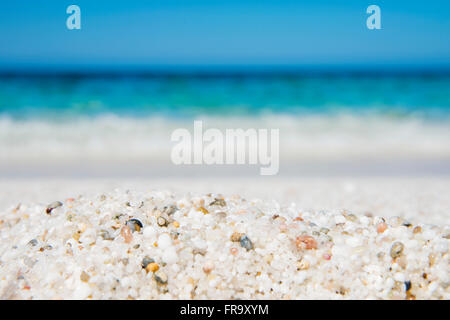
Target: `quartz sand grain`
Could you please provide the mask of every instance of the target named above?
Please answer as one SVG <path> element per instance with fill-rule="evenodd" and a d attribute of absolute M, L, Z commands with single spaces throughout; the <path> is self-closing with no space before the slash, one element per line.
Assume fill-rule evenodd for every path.
<path fill-rule="evenodd" d="M 238 195 L 175 193 L 160 190 L 134 191 L 118 189 L 96 195 L 76 196 L 65 199 L 51 199 L 50 203 L 27 202 L 2 209 L 0 213 L 0 299 L 319 299 L 450 299 L 449 255 L 448 250 L 450 229 L 444 224 L 436 225 L 407 221 L 400 217 L 384 217 L 345 210 L 318 210 L 303 208 L 298 204 L 292 203 L 285 205 L 273 200 L 246 199 Z"/>

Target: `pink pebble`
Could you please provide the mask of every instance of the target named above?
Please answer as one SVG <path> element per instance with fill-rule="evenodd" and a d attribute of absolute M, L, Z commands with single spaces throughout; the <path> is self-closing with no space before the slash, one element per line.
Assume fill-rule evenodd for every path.
<path fill-rule="evenodd" d="M 325 260 L 331 260 L 331 256 L 332 258 L 331 254 L 324 254 L 323 257 Z"/>
<path fill-rule="evenodd" d="M 383 222 L 382 222 L 378 224 L 377 227 L 377 232 L 379 233 L 383 233 L 387 228 L 387 224 Z"/>

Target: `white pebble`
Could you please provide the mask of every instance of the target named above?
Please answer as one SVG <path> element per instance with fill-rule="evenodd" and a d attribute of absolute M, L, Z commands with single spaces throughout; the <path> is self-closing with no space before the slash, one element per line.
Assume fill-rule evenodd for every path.
<path fill-rule="evenodd" d="M 164 233 L 160 235 L 158 239 L 158 247 L 163 250 L 169 248 L 171 245 L 172 247 L 172 241 L 170 237 L 167 233 Z"/>

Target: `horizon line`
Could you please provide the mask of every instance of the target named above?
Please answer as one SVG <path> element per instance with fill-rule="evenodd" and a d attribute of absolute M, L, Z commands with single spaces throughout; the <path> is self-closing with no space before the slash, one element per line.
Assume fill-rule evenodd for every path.
<path fill-rule="evenodd" d="M 6 68 L 0 66 L 0 77 L 94 77 L 175 77 L 179 76 L 208 77 L 232 77 L 255 76 L 390 76 L 450 76 L 450 64 L 428 65 L 349 65 L 336 64 L 332 65 L 267 65 L 227 65 L 222 65 L 123 65 L 75 66 L 63 65 L 59 66 L 41 65 Z"/>

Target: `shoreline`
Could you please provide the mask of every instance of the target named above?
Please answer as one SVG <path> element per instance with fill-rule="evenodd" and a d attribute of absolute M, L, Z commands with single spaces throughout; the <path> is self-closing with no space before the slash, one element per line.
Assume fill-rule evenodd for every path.
<path fill-rule="evenodd" d="M 104 179 L 109 178 L 134 179 L 138 178 L 157 179 L 167 178 L 171 179 L 181 177 L 244 177 L 249 179 L 260 177 L 259 170 L 268 166 L 258 164 L 252 165 L 186 165 L 182 164 L 176 165 L 171 163 L 170 158 L 164 159 L 126 159 L 122 161 L 109 159 L 73 159 L 69 161 L 61 161 L 51 158 L 44 161 L 32 161 L 28 159 L 22 159 L 14 162 L 10 161 L 0 161 L 0 177 L 7 179 L 34 179 L 39 178 L 48 179 L 63 178 L 67 179 L 82 178 Z M 323 159 L 296 161 L 286 160 L 280 157 L 279 172 L 274 176 L 265 176 L 269 181 L 273 179 L 291 177 L 297 178 L 356 177 L 416 178 L 437 178 L 441 177 L 445 179 L 450 177 L 450 159 L 444 158 L 415 159 L 407 158 L 386 158 L 377 159 L 363 157 L 352 159 L 332 160 L 327 158 Z"/>
<path fill-rule="evenodd" d="M 0 180 L 0 210 L 16 206 L 20 203 L 37 204 L 42 205 L 56 198 L 72 198 L 80 195 L 89 196 L 118 189 L 142 192 L 152 190 L 166 190 L 180 194 L 192 192 L 197 193 L 206 193 L 213 192 L 228 195 L 237 194 L 248 199 L 257 198 L 267 201 L 275 201 L 286 204 L 293 202 L 304 208 L 319 210 L 348 209 L 362 215 L 367 212 L 388 217 L 399 216 L 422 223 L 427 222 L 447 226 L 450 222 L 450 200 L 447 196 L 450 185 L 450 177 L 428 176 L 423 177 L 399 176 L 279 176 L 269 178 L 258 176 L 202 176 L 188 175 L 173 177 L 125 177 L 124 176 L 89 178 L 82 176 L 68 178 L 60 177 L 26 177 L 4 178 Z"/>

